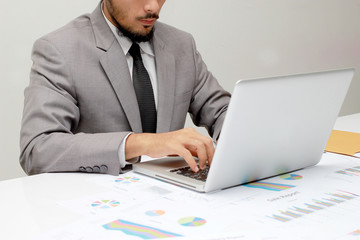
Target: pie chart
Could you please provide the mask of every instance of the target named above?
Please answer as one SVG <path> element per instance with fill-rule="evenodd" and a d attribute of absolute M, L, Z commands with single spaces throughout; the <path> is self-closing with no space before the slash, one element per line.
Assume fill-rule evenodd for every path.
<path fill-rule="evenodd" d="M 151 210 L 144 213 L 146 214 L 146 215 L 154 217 L 156 216 L 160 216 L 165 214 L 165 211 L 163 210 Z"/>
<path fill-rule="evenodd" d="M 286 175 L 282 175 L 279 177 L 285 180 L 297 180 L 302 179 L 302 176 L 301 175 L 293 174 L 284 174 Z"/>
<path fill-rule="evenodd" d="M 124 184 L 128 184 L 135 183 L 140 181 L 140 178 L 134 177 L 120 177 L 116 179 L 115 182 Z"/>
<path fill-rule="evenodd" d="M 91 204 L 92 207 L 99 208 L 108 208 L 117 207 L 120 203 L 118 201 L 114 200 L 99 200 L 101 201 L 96 201 Z"/>
<path fill-rule="evenodd" d="M 196 217 L 186 217 L 178 220 L 178 223 L 183 226 L 190 227 L 198 227 L 204 225 L 206 222 L 206 220 L 202 218 Z"/>

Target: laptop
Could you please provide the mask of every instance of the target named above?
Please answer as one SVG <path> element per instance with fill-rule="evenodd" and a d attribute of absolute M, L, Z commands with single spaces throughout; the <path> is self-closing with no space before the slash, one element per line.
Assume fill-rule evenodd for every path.
<path fill-rule="evenodd" d="M 182 157 L 171 157 L 138 163 L 133 166 L 134 171 L 143 174 L 171 183 L 200 192 L 210 192 L 286 173 L 315 165 L 319 162 L 321 158 L 354 74 L 354 69 L 339 70 L 256 79 L 237 81 L 227 111 L 211 165 L 209 169 L 196 174 L 191 171 Z"/>

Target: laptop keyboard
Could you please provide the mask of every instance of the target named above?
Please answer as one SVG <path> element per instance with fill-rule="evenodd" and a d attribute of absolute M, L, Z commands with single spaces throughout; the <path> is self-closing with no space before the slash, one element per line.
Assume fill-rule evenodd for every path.
<path fill-rule="evenodd" d="M 208 166 L 203 170 L 200 169 L 197 173 L 193 172 L 189 166 L 188 167 L 184 167 L 176 169 L 173 169 L 169 171 L 183 176 L 188 177 L 205 182 L 209 171 L 210 167 Z"/>

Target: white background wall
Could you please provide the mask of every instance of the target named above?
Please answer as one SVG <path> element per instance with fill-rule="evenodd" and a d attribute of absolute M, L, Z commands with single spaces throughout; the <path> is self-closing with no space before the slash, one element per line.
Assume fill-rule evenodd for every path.
<path fill-rule="evenodd" d="M 343 115 L 360 112 L 360 78 L 359 74 L 360 60 L 360 0 L 198 0 L 168 0 L 163 7 L 160 20 L 193 34 L 199 49 L 209 68 L 226 90 L 231 91 L 235 82 L 240 79 L 297 73 L 351 67 L 356 68 L 356 74 L 340 114 Z M 0 104 L 1 108 L 0 127 L 0 180 L 25 176 L 18 162 L 19 150 L 19 135 L 23 103 L 23 91 L 29 81 L 29 71 L 31 64 L 30 55 L 33 42 L 41 36 L 65 24 L 79 15 L 93 11 L 99 0 L 54 0 L 10 1 L 0 0 L 0 67 L 1 85 Z"/>

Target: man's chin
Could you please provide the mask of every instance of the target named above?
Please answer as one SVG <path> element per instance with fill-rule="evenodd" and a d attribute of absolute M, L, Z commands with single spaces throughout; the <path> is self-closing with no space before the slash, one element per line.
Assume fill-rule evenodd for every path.
<path fill-rule="evenodd" d="M 153 26 L 151 26 L 143 27 L 147 30 L 146 31 L 140 32 L 132 32 L 123 28 L 121 26 L 117 28 L 120 30 L 118 31 L 122 32 L 125 37 L 127 37 L 134 42 L 146 42 L 151 40 L 153 36 L 154 30 L 155 30 Z"/>

